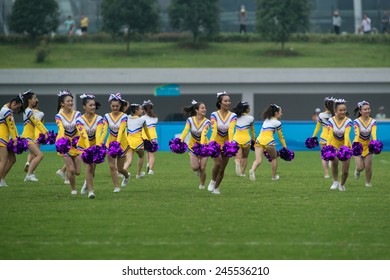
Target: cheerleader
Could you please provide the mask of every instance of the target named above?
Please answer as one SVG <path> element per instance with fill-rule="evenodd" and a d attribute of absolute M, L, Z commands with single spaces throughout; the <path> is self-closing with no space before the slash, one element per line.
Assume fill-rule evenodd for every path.
<path fill-rule="evenodd" d="M 95 101 L 95 96 L 88 94 L 83 94 L 79 97 L 82 99 L 82 103 L 85 113 L 81 116 L 76 119 L 76 126 L 79 132 L 80 137 L 77 143 L 77 150 L 83 151 L 93 146 L 100 146 L 103 141 L 102 137 L 103 123 L 103 118 L 100 116 L 95 114 L 96 110 L 100 108 L 101 104 Z M 85 181 L 80 193 L 84 195 L 88 193 L 88 198 L 95 198 L 93 187 L 93 181 L 95 174 L 96 167 L 96 163 L 86 164 Z"/>
<path fill-rule="evenodd" d="M 255 139 L 254 124 L 254 117 L 247 114 L 250 112 L 250 107 L 248 102 L 239 102 L 233 110 L 237 117 L 236 127 L 236 131 L 233 137 L 233 141 L 239 144 L 239 150 L 235 158 L 236 167 L 235 169 L 237 176 L 245 176 L 245 172 L 247 165 L 250 148 Z"/>
<path fill-rule="evenodd" d="M 140 179 L 145 176 L 145 172 L 141 172 L 143 164 L 144 150 L 144 145 L 142 135 L 142 129 L 145 133 L 146 139 L 151 140 L 151 139 L 145 119 L 141 118 L 143 111 L 141 104 L 131 104 L 126 113 L 129 115 L 127 122 L 127 137 L 130 148 L 129 152 L 127 156 L 124 168 L 127 170 L 132 163 L 134 151 L 138 154 L 137 171 L 136 179 Z"/>
<path fill-rule="evenodd" d="M 121 184 L 122 188 L 126 186 L 130 178 L 130 174 L 124 169 L 124 164 L 126 159 L 126 155 L 128 152 L 130 147 L 129 147 L 127 139 L 127 133 L 126 129 L 128 116 L 122 111 L 125 105 L 125 101 L 121 99 L 121 93 L 114 94 L 110 94 L 108 101 L 111 109 L 111 113 L 105 113 L 103 121 L 104 126 L 103 130 L 102 139 L 105 139 L 108 133 L 108 137 L 106 141 L 106 147 L 108 148 L 113 141 L 120 142 L 121 152 L 118 156 L 113 157 L 108 154 L 107 157 L 109 165 L 111 177 L 114 184 L 114 193 L 120 192 L 120 188 L 118 178 L 118 174 L 120 174 L 124 177 Z"/>
<path fill-rule="evenodd" d="M 336 100 L 332 97 L 326 97 L 324 101 L 324 103 L 325 111 L 319 114 L 317 119 L 317 123 L 314 131 L 312 137 L 316 137 L 321 127 L 322 129 L 320 136 L 320 140 L 319 144 L 321 149 L 326 145 L 328 134 L 328 122 L 330 118 L 334 116 L 334 100 Z M 322 165 L 324 172 L 324 178 L 330 178 L 328 169 L 329 163 L 329 161 L 326 161 L 322 159 Z"/>
<path fill-rule="evenodd" d="M 35 107 L 37 102 L 36 94 L 30 90 L 22 94 L 24 102 L 23 104 L 24 110 L 23 116 L 24 128 L 23 132 L 21 136 L 28 140 L 28 147 L 32 158 L 31 162 L 29 162 L 26 176 L 24 180 L 26 182 L 30 181 L 35 182 L 39 181 L 35 175 L 35 171 L 37 167 L 43 158 L 43 154 L 40 150 L 40 146 L 36 142 L 35 138 L 36 128 L 39 132 L 47 135 L 48 131 L 41 121 L 35 118 L 33 107 Z"/>
<path fill-rule="evenodd" d="M 355 178 L 358 179 L 360 178 L 360 172 L 366 169 L 366 180 L 365 187 L 372 187 L 371 181 L 372 175 L 372 155 L 369 151 L 368 146 L 371 140 L 377 140 L 377 134 L 376 136 L 377 127 L 376 120 L 371 118 L 370 115 L 371 111 L 369 102 L 365 101 L 360 101 L 358 105 L 354 112 L 357 117 L 353 122 L 354 126 L 355 137 L 353 142 L 360 142 L 363 147 L 363 151 L 361 156 L 354 156 L 356 167 L 354 174 Z"/>
<path fill-rule="evenodd" d="M 264 121 L 259 135 L 256 140 L 255 147 L 255 160 L 252 165 L 251 169 L 249 170 L 250 180 L 256 181 L 255 172 L 259 165 L 261 164 L 264 152 L 266 151 L 269 155 L 271 159 L 272 175 L 272 180 L 278 180 L 281 178 L 277 174 L 277 159 L 278 155 L 276 147 L 276 143 L 274 137 L 275 132 L 277 132 L 280 141 L 283 147 L 287 149 L 287 147 L 282 131 L 282 125 L 280 121 L 282 114 L 282 108 L 275 104 L 271 104 L 265 111 L 263 114 Z"/>
<path fill-rule="evenodd" d="M 5 182 L 5 178 L 9 171 L 16 161 L 15 153 L 13 151 L 9 151 L 7 147 L 8 143 L 11 138 L 14 142 L 14 145 L 16 145 L 16 140 L 18 136 L 18 132 L 16 126 L 13 116 L 13 114 L 17 114 L 23 111 L 23 107 L 22 106 L 23 102 L 23 98 L 21 94 L 11 99 L 11 101 L 6 104 L 1 108 L 0 113 L 0 187 L 5 187 L 9 185 Z"/>
<path fill-rule="evenodd" d="M 158 117 L 154 114 L 153 109 L 153 103 L 149 100 L 143 102 L 142 106 L 145 113 L 141 118 L 145 119 L 149 132 L 152 141 L 158 142 L 158 139 L 156 130 L 156 126 L 158 122 Z M 151 175 L 155 175 L 153 170 L 155 161 L 155 153 L 150 152 L 146 152 L 147 166 L 147 174 Z M 142 138 L 145 139 L 147 138 L 144 130 L 142 130 Z"/>
<path fill-rule="evenodd" d="M 68 138 L 71 142 L 77 136 L 79 136 L 76 126 L 76 119 L 81 116 L 81 112 L 73 110 L 73 97 L 71 93 L 66 90 L 62 90 L 57 94 L 58 98 L 58 105 L 57 109 L 58 113 L 55 117 L 56 123 L 58 127 L 58 133 L 57 140 L 63 137 Z M 69 180 L 72 191 L 71 192 L 72 195 L 76 195 L 77 191 L 75 186 L 76 182 L 76 178 L 75 176 L 80 174 L 81 168 L 81 160 L 79 156 L 80 152 L 76 148 L 72 146 L 69 152 L 65 154 L 57 154 L 62 157 L 66 167 L 67 179 Z"/>
<path fill-rule="evenodd" d="M 236 124 L 237 118 L 236 114 L 230 111 L 231 102 L 230 98 L 226 92 L 217 93 L 217 101 L 216 106 L 219 110 L 212 113 L 210 119 L 212 126 L 212 133 L 210 141 L 216 141 L 222 147 L 226 141 L 230 142 L 233 140 L 234 130 Z M 223 179 L 225 170 L 229 160 L 230 159 L 221 153 L 217 158 L 214 158 L 214 165 L 212 171 L 212 179 L 208 186 L 208 190 L 214 194 L 220 194 L 220 190 L 219 187 Z"/>
<path fill-rule="evenodd" d="M 336 99 L 334 102 L 334 108 L 335 116 L 329 119 L 329 123 L 328 126 L 329 130 L 327 142 L 327 145 L 331 145 L 338 149 L 343 146 L 351 147 L 350 137 L 349 137 L 352 124 L 352 120 L 347 117 L 347 110 L 346 101 L 343 99 Z M 345 191 L 345 183 L 348 177 L 348 172 L 350 164 L 350 158 L 342 162 L 341 174 L 341 178 L 340 183 L 338 179 L 339 172 L 338 170 L 339 160 L 336 156 L 332 163 L 331 167 L 332 171 L 333 183 L 329 189 L 339 189 L 339 191 Z"/>
<path fill-rule="evenodd" d="M 192 169 L 200 178 L 200 182 L 199 189 L 205 189 L 206 171 L 207 157 L 199 157 L 195 155 L 192 149 L 195 143 L 206 144 L 208 143 L 207 134 L 212 122 L 206 118 L 206 105 L 202 102 L 196 102 L 194 99 L 191 106 L 184 108 L 184 113 L 187 118 L 185 127 L 180 137 L 180 138 L 184 143 L 184 140 L 190 131 L 190 138 L 188 146 L 189 150 L 190 160 L 190 164 Z"/>

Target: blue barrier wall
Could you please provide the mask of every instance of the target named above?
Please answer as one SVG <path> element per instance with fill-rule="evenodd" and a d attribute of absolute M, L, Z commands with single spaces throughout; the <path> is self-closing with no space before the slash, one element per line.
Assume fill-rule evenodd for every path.
<path fill-rule="evenodd" d="M 315 123 L 311 121 L 282 121 L 283 131 L 288 148 L 297 151 L 309 150 L 305 147 L 305 140 L 309 137 L 311 137 L 315 127 Z M 157 126 L 157 131 L 160 149 L 162 151 L 169 151 L 168 142 L 177 135 L 180 135 L 185 126 L 185 122 L 160 122 Z M 378 121 L 377 138 L 383 142 L 384 146 L 384 151 L 390 151 L 390 121 L 384 121 L 379 123 Z M 48 130 L 53 130 L 57 131 L 57 127 L 55 123 L 44 123 Z M 259 121 L 255 123 L 255 131 L 257 136 L 263 123 Z M 42 146 L 42 150 L 53 151 L 55 150 L 54 145 Z M 21 124 L 17 124 L 18 130 L 20 133 L 23 129 Z M 277 136 L 276 136 L 278 148 L 281 148 L 280 143 Z M 351 130 L 351 141 L 353 140 L 354 134 Z M 315 150 L 319 150 L 318 146 Z"/>

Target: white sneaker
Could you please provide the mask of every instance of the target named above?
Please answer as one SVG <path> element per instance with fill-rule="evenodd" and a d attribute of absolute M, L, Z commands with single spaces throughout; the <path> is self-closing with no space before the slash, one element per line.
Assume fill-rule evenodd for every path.
<path fill-rule="evenodd" d="M 124 175 L 118 172 L 117 175 L 118 178 L 124 178 Z"/>
<path fill-rule="evenodd" d="M 131 176 L 129 172 L 128 174 L 128 178 L 125 178 L 122 180 L 121 187 L 126 187 L 127 184 L 130 179 Z"/>
<path fill-rule="evenodd" d="M 237 176 L 240 176 L 241 174 L 241 165 L 238 163 L 236 163 L 235 166 L 235 171 Z"/>
<path fill-rule="evenodd" d="M 120 192 L 120 188 L 119 187 L 115 187 L 113 192 L 116 193 Z"/>
<path fill-rule="evenodd" d="M 332 190 L 337 189 L 339 186 L 339 182 L 338 181 L 334 181 L 330 188 Z"/>
<path fill-rule="evenodd" d="M 8 187 L 8 186 L 4 179 L 1 179 L 0 182 L 0 187 Z"/>
<path fill-rule="evenodd" d="M 36 178 L 35 174 L 30 174 L 32 175 L 26 175 L 26 176 L 24 180 L 26 182 L 31 181 L 33 182 L 37 182 L 40 181 Z"/>
<path fill-rule="evenodd" d="M 84 183 L 82 187 L 80 192 L 82 196 L 83 195 L 84 195 L 88 193 L 88 190 L 87 185 L 85 180 Z"/>
<path fill-rule="evenodd" d="M 71 193 L 71 195 L 77 195 L 77 190 L 72 190 Z"/>
<path fill-rule="evenodd" d="M 67 179 L 65 179 L 64 181 L 64 185 L 65 184 L 69 185 L 70 183 L 71 182 Z"/>
<path fill-rule="evenodd" d="M 65 172 L 64 172 L 59 169 L 58 171 L 57 169 L 56 175 L 57 175 L 63 179 L 63 180 L 67 180 Z"/>
<path fill-rule="evenodd" d="M 345 191 L 345 186 L 339 185 L 338 189 L 339 187 L 339 191 Z"/>
<path fill-rule="evenodd" d="M 274 181 L 275 181 L 280 179 L 280 176 L 279 175 L 275 175 L 277 176 L 270 178 Z"/>
<path fill-rule="evenodd" d="M 199 185 L 199 189 L 205 189 L 205 186 L 203 185 Z"/>
<path fill-rule="evenodd" d="M 148 172 L 148 175 L 154 175 L 154 171 L 150 169 Z"/>
<path fill-rule="evenodd" d="M 92 192 L 91 190 L 88 194 L 88 198 L 90 199 L 94 199 L 95 197 L 93 190 Z"/>
<path fill-rule="evenodd" d="M 370 183 L 365 183 L 365 186 L 368 187 L 372 187 L 372 184 Z"/>
<path fill-rule="evenodd" d="M 28 172 L 29 167 L 30 163 L 28 162 L 26 162 L 24 168 L 24 172 Z"/>
<path fill-rule="evenodd" d="M 251 168 L 249 171 L 249 177 L 251 181 L 256 181 L 255 173 Z"/>
<path fill-rule="evenodd" d="M 238 176 L 242 177 L 246 177 L 246 174 L 241 174 Z"/>
<path fill-rule="evenodd" d="M 357 169 L 355 169 L 354 174 L 355 179 L 358 180 L 360 177 L 360 173 L 361 172 L 357 171 Z"/>
<path fill-rule="evenodd" d="M 220 193 L 219 188 L 214 189 L 211 193 L 217 195 L 221 194 Z"/>
<path fill-rule="evenodd" d="M 325 175 L 324 177 L 325 179 L 329 179 L 331 177 L 329 175 Z"/>
<path fill-rule="evenodd" d="M 208 191 L 212 192 L 213 190 L 214 192 L 215 186 L 215 181 L 211 180 L 208 186 Z"/>
<path fill-rule="evenodd" d="M 138 175 L 137 173 L 136 178 L 137 179 L 141 179 L 145 176 L 145 172 L 140 172 L 142 173 Z"/>

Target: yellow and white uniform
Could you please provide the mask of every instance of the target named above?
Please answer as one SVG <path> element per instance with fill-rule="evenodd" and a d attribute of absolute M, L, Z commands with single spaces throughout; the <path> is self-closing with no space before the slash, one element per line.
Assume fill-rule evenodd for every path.
<path fill-rule="evenodd" d="M 326 144 L 328 136 L 329 129 L 328 126 L 329 119 L 333 116 L 331 115 L 333 114 L 325 112 L 321 112 L 318 117 L 317 120 L 316 126 L 314 131 L 312 137 L 316 137 L 321 127 L 322 127 L 322 130 L 320 136 L 320 144 Z"/>
<path fill-rule="evenodd" d="M 143 149 L 143 142 L 142 131 L 144 128 L 146 138 L 145 139 L 151 140 L 145 119 L 141 118 L 137 116 L 129 116 L 127 122 L 127 137 L 129 145 L 132 150 L 136 150 Z"/>
<path fill-rule="evenodd" d="M 369 154 L 369 151 L 368 146 L 371 140 L 377 140 L 377 136 L 376 133 L 377 129 L 377 125 L 376 120 L 371 118 L 366 122 L 360 117 L 359 118 L 354 120 L 353 125 L 354 123 L 354 127 L 355 137 L 353 142 L 359 142 L 361 143 L 363 147 L 363 151 L 361 156 L 364 157 Z"/>
<path fill-rule="evenodd" d="M 237 119 L 237 115 L 235 113 L 229 112 L 224 119 L 221 115 L 220 110 L 219 110 L 212 113 L 210 119 L 212 127 L 212 134 L 210 138 L 210 141 L 215 141 L 219 144 L 221 145 L 221 150 L 222 148 L 226 141 L 232 142 L 234 134 L 234 130 L 236 123 Z"/>
<path fill-rule="evenodd" d="M 0 111 L 0 147 L 6 147 L 11 137 L 15 142 L 18 135 L 18 132 L 15 123 L 12 111 L 7 107 L 9 106 L 4 105 Z"/>
<path fill-rule="evenodd" d="M 279 139 L 283 147 L 286 147 L 286 143 L 282 132 L 282 125 L 281 123 L 278 119 L 274 118 L 270 118 L 272 119 L 268 119 L 264 120 L 262 127 L 260 131 L 259 135 L 256 140 L 256 145 L 259 146 L 259 145 L 264 147 L 271 146 L 275 146 L 276 144 L 274 137 L 275 132 L 279 133 L 278 134 Z"/>
<path fill-rule="evenodd" d="M 329 125 L 328 123 L 329 132 L 327 141 L 327 145 L 331 145 L 338 149 L 342 146 L 345 145 L 343 146 L 351 147 L 350 137 L 349 137 L 352 125 L 352 121 L 350 118 L 346 117 L 342 120 L 341 121 L 337 121 L 336 117 L 333 117 L 329 119 Z"/>
<path fill-rule="evenodd" d="M 33 109 L 33 112 L 35 119 L 41 121 L 42 124 L 44 124 L 44 114 L 45 116 L 44 112 L 40 111 L 36 109 Z M 34 140 L 36 141 L 38 138 L 41 132 L 40 131 L 36 126 L 35 131 L 35 135 Z"/>
<path fill-rule="evenodd" d="M 26 108 L 26 109 L 23 114 L 24 129 L 23 130 L 21 137 L 27 139 L 28 143 L 28 145 L 35 144 L 35 139 L 36 131 L 34 130 L 38 129 L 40 133 L 47 134 L 48 131 L 41 121 L 35 118 L 33 110 L 30 108 Z M 39 137 L 39 132 L 38 135 Z"/>
<path fill-rule="evenodd" d="M 158 141 L 158 136 L 156 130 L 156 126 L 158 122 L 158 118 L 156 117 L 151 117 L 147 115 L 143 115 L 141 118 L 141 119 L 145 119 L 147 127 L 148 127 L 149 134 L 151 138 L 151 140 L 156 141 Z M 147 137 L 144 128 L 142 131 L 142 137 L 143 139 L 147 139 Z"/>
<path fill-rule="evenodd" d="M 77 143 L 77 150 L 83 151 L 88 148 L 95 145 L 100 146 L 103 142 L 102 136 L 103 126 L 103 118 L 100 116 L 95 114 L 93 118 L 90 123 L 86 118 L 84 114 L 76 119 L 76 126 L 79 132 L 80 137 Z"/>
<path fill-rule="evenodd" d="M 56 114 L 55 118 L 57 126 L 58 126 L 58 131 L 57 140 L 60 138 L 65 137 L 69 139 L 72 143 L 73 138 L 74 138 L 79 135 L 78 131 L 76 127 L 76 119 L 82 115 L 79 111 L 72 111 L 72 112 L 68 117 L 64 114 L 63 110 L 60 110 L 58 114 Z M 80 153 L 76 148 L 72 146 L 70 150 L 67 154 L 62 154 L 58 153 L 58 155 L 63 156 L 78 156 Z"/>
<path fill-rule="evenodd" d="M 236 130 L 232 140 L 239 144 L 240 147 L 243 148 L 247 147 L 251 145 L 251 140 L 255 140 L 254 123 L 254 117 L 247 114 L 242 114 L 241 117 L 237 118 L 236 125 Z"/>
<path fill-rule="evenodd" d="M 207 134 L 211 125 L 211 121 L 206 118 L 204 118 L 199 124 L 196 120 L 195 116 L 188 118 L 184 129 L 180 137 L 180 138 L 183 142 L 184 140 L 190 131 L 190 138 L 188 146 L 189 150 L 189 153 L 195 156 L 192 149 L 195 143 L 206 144 L 208 143 Z"/>
<path fill-rule="evenodd" d="M 130 147 L 129 146 L 127 138 L 127 122 L 128 116 L 122 112 L 115 118 L 112 113 L 107 113 L 104 115 L 103 122 L 104 128 L 103 126 L 102 141 L 106 138 L 108 131 L 109 133 L 108 137 L 106 141 L 106 147 L 108 148 L 110 143 L 116 141 L 120 143 L 121 148 L 123 152 L 119 157 L 122 157 L 126 155 Z"/>

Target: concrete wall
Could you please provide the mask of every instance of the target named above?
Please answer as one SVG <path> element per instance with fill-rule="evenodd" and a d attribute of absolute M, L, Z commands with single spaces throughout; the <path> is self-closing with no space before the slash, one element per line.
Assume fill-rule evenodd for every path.
<path fill-rule="evenodd" d="M 348 108 L 351 113 L 355 107 L 357 102 L 365 99 L 371 103 L 374 114 L 378 107 L 383 105 L 388 110 L 390 109 L 390 68 L 370 68 L 346 69 L 342 68 L 330 69 L 326 68 L 266 69 L 239 68 L 175 69 L 155 68 L 151 69 L 0 69 L 0 105 L 8 102 L 11 97 L 30 88 L 37 93 L 40 100 L 41 110 L 45 111 L 48 121 L 53 120 L 56 112 L 58 91 L 64 88 L 68 89 L 75 95 L 90 93 L 97 95 L 97 99 L 104 105 L 100 110 L 100 115 L 108 111 L 107 99 L 110 92 L 121 92 L 126 99 L 133 103 L 140 103 L 144 100 L 151 99 L 155 104 L 155 110 L 161 121 L 172 120 L 173 114 L 180 114 L 184 106 L 188 106 L 193 98 L 205 102 L 209 113 L 215 110 L 216 93 L 225 90 L 232 95 L 232 106 L 242 99 L 251 103 L 252 113 L 256 119 L 261 119 L 260 115 L 270 103 L 277 103 L 284 108 L 284 120 L 306 120 L 310 119 L 316 107 L 322 107 L 324 96 L 342 97 L 349 101 Z M 154 87 L 169 83 L 175 83 L 181 86 L 181 95 L 177 97 L 154 97 Z M 75 101 L 78 109 L 82 110 L 79 99 Z M 386 112 L 389 117 L 390 111 Z"/>

